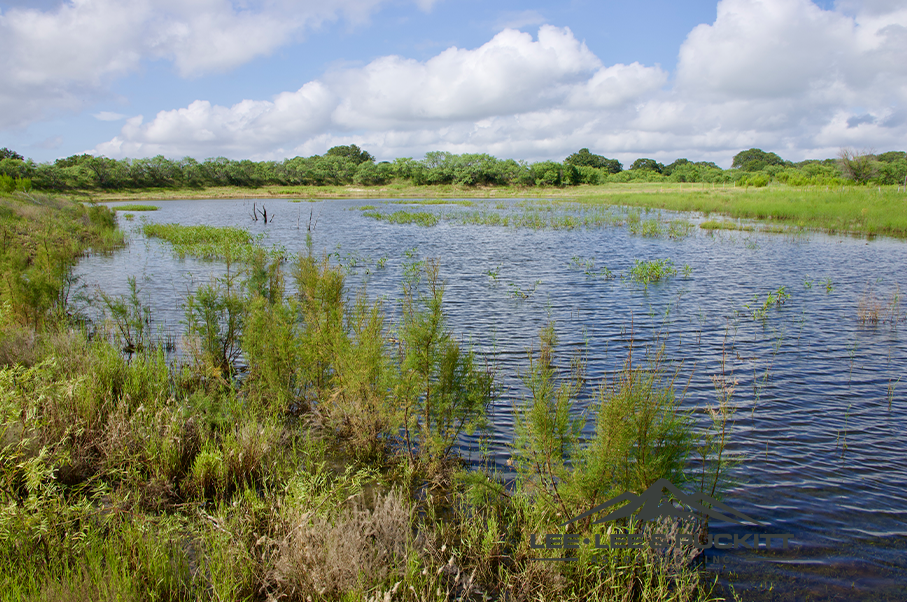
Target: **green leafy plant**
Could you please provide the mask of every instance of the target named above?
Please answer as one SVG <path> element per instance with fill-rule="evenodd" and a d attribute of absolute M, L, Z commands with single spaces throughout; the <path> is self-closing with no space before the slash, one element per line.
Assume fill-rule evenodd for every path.
<path fill-rule="evenodd" d="M 439 276 L 439 261 L 429 260 L 404 281 L 402 321 L 398 328 L 400 379 L 395 393 L 404 414 L 406 448 L 411 458 L 421 455 L 430 459 L 446 459 L 460 432 L 470 432 L 484 426 L 486 409 L 492 398 L 493 375 L 489 368 L 480 368 L 472 351 L 463 349 L 448 330 L 442 309 L 444 285 Z"/>
<path fill-rule="evenodd" d="M 630 269 L 629 276 L 632 281 L 648 286 L 648 284 L 665 280 L 676 275 L 677 271 L 671 259 L 657 259 L 649 261 L 635 259 L 634 266 Z"/>
<path fill-rule="evenodd" d="M 767 317 L 767 313 L 770 308 L 774 306 L 782 306 L 791 296 L 786 290 L 786 286 L 782 286 L 776 291 L 770 291 L 763 302 L 759 305 L 759 294 L 754 294 L 752 301 L 744 306 L 750 313 L 754 320 L 763 320 Z"/>

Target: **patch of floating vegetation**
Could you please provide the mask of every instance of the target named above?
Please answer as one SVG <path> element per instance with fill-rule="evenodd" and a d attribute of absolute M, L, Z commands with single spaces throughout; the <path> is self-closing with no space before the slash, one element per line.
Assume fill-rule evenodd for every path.
<path fill-rule="evenodd" d="M 439 216 L 433 213 L 427 212 L 418 212 L 396 211 L 392 213 L 384 213 L 376 211 L 365 211 L 362 215 L 376 219 L 380 221 L 385 221 L 396 224 L 415 224 L 428 227 L 436 225 L 439 220 Z"/>
<path fill-rule="evenodd" d="M 205 260 L 250 261 L 255 254 L 264 250 L 260 243 L 264 234 L 253 236 L 246 230 L 234 227 L 217 227 L 200 225 L 188 226 L 177 224 L 144 224 L 143 231 L 146 236 L 159 238 L 171 244 L 179 257 L 191 256 Z M 275 247 L 265 252 L 273 258 L 281 258 L 287 256 L 284 247 Z"/>
<path fill-rule="evenodd" d="M 728 230 L 753 231 L 755 230 L 754 226 L 747 225 L 743 225 L 729 221 L 708 220 L 700 223 L 699 228 L 706 230 Z"/>
<path fill-rule="evenodd" d="M 354 210 L 367 211 L 372 211 L 377 209 L 377 207 L 373 205 L 363 205 L 352 209 Z"/>
<path fill-rule="evenodd" d="M 155 211 L 159 210 L 159 207 L 154 205 L 132 204 L 123 204 L 125 205 L 114 206 L 110 208 L 114 211 L 131 211 L 135 212 L 148 211 Z"/>
<path fill-rule="evenodd" d="M 677 274 L 677 269 L 675 268 L 671 259 L 656 259 L 647 261 L 636 259 L 633 266 L 630 270 L 629 275 L 630 280 L 646 286 L 651 283 L 657 282 L 668 279 Z"/>

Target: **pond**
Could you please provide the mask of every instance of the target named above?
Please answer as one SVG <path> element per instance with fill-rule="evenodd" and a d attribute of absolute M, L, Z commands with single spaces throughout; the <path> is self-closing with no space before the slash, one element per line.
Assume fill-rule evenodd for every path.
<path fill-rule="evenodd" d="M 558 363 L 566 368 L 573 353 L 585 355 L 589 382 L 577 411 L 590 408 L 598 382 L 624 365 L 631 345 L 635 362 L 662 342 L 686 389 L 684 404 L 704 426 L 717 395 L 712 377 L 723 373 L 735 386 L 736 411 L 729 450 L 738 461 L 723 499 L 731 507 L 766 524 L 770 533 L 792 533 L 789 550 L 709 550 L 721 581 L 731 576 L 738 590 L 773 586 L 773 599 L 904 599 L 907 588 L 907 395 L 907 341 L 899 297 L 907 288 L 907 242 L 798 232 L 782 234 L 692 228 L 674 236 L 621 225 L 627 216 L 618 209 L 596 226 L 561 229 L 500 226 L 480 215 L 584 215 L 583 209 L 537 201 L 478 201 L 462 204 L 407 205 L 396 201 L 334 200 L 319 202 L 264 201 L 273 222 L 251 221 L 253 200 L 155 201 L 160 210 L 120 221 L 130 240 L 127 247 L 114 255 L 83 258 L 75 272 L 89 291 L 98 287 L 110 294 L 127 294 L 127 277 L 135 276 L 157 326 L 178 334 L 187 292 L 224 272 L 223 263 L 177 258 L 167 243 L 142 236 L 142 222 L 239 226 L 294 254 L 304 249 L 307 230 L 311 224 L 315 250 L 348 267 L 350 291 L 364 287 L 371 298 L 386 298 L 385 308 L 393 319 L 405 264 L 416 259 L 439 258 L 445 289 L 444 305 L 451 329 L 496 365 L 499 393 L 493 405 L 491 440 L 463 437 L 460 452 L 474 463 L 486 463 L 508 476 L 514 407 L 526 393 L 518 375 L 528 367 L 527 350 L 538 344 L 538 331 L 552 319 L 559 338 Z M 627 277 L 636 260 L 670 259 L 678 272 L 666 281 L 640 285 Z M 364 215 L 369 204 L 385 215 L 399 210 L 425 212 L 443 217 L 433 226 L 395 223 Z M 695 226 L 703 216 L 638 213 L 640 221 L 687 219 Z M 783 304 L 766 304 L 767 294 L 781 290 L 790 295 Z M 744 533 L 746 527 L 712 527 L 726 533 Z"/>

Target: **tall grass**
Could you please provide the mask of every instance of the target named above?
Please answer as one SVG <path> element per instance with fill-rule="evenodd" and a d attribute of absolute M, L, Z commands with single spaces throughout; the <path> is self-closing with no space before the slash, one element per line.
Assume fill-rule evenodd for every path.
<path fill-rule="evenodd" d="M 234 227 L 188 226 L 177 224 L 150 224 L 143 225 L 143 231 L 146 236 L 160 238 L 171 244 L 179 257 L 192 256 L 203 259 L 248 262 L 258 252 L 263 235 L 254 237 L 246 230 Z M 269 252 L 276 256 L 281 256 L 286 253 L 280 248 L 275 248 Z"/>

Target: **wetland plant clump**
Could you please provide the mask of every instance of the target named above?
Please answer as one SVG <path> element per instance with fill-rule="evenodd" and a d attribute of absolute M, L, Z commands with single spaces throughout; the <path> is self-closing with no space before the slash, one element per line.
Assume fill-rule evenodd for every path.
<path fill-rule="evenodd" d="M 111 210 L 118 212 L 121 211 L 143 212 L 148 211 L 155 211 L 159 210 L 159 207 L 154 205 L 140 204 L 125 204 L 123 205 L 118 205 L 111 207 Z"/>
<path fill-rule="evenodd" d="M 643 260 L 635 259 L 633 267 L 630 268 L 629 277 L 633 282 L 647 286 L 652 283 L 666 280 L 676 275 L 677 271 L 671 259 L 656 259 L 647 261 Z"/>
<path fill-rule="evenodd" d="M 191 226 L 176 224 L 149 224 L 143 225 L 143 231 L 146 236 L 159 238 L 171 244 L 180 257 L 191 256 L 203 259 L 248 262 L 258 252 L 263 235 L 253 236 L 245 229 L 233 227 Z M 286 253 L 278 247 L 269 251 L 276 256 L 282 256 Z"/>

